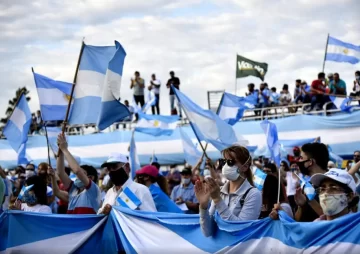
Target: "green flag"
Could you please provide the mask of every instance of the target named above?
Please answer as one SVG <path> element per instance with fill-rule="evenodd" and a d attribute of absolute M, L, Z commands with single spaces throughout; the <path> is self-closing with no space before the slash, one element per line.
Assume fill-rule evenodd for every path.
<path fill-rule="evenodd" d="M 256 62 L 246 58 L 239 55 L 237 55 L 236 72 L 236 78 L 240 78 L 249 76 L 253 76 L 258 77 L 263 81 L 268 68 L 268 64 L 264 63 Z"/>

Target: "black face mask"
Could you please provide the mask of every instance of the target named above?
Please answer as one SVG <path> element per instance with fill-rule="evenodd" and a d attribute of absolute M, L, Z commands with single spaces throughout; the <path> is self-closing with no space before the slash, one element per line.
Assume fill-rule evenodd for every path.
<path fill-rule="evenodd" d="M 110 179 L 115 186 L 121 186 L 127 181 L 129 177 L 123 168 L 119 168 L 121 169 L 114 171 L 110 171 L 109 174 Z"/>
<path fill-rule="evenodd" d="M 306 167 L 305 164 L 307 162 L 311 160 L 305 160 L 303 161 L 298 161 L 296 164 L 298 165 L 300 172 L 304 175 L 309 175 L 309 167 L 311 166 Z"/>

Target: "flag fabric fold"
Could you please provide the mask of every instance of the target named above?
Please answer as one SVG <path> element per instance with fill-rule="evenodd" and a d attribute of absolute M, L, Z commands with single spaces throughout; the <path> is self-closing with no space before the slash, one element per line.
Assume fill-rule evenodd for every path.
<path fill-rule="evenodd" d="M 329 36 L 328 41 L 326 54 L 325 59 L 326 61 L 345 62 L 353 64 L 356 64 L 360 62 L 360 45 L 356 46 L 356 45 L 350 43 L 344 42 L 333 37 Z"/>
<path fill-rule="evenodd" d="M 262 191 L 265 179 L 266 179 L 267 175 L 267 174 L 263 172 L 263 171 L 258 168 L 256 168 L 254 175 L 254 183 L 255 187 L 259 189 L 261 191 Z"/>
<path fill-rule="evenodd" d="M 266 142 L 271 154 L 271 159 L 275 162 L 278 167 L 280 166 L 280 161 L 281 157 L 280 150 L 280 144 L 278 138 L 278 134 L 276 125 L 266 119 L 260 123 L 261 127 L 263 130 L 266 136 Z"/>
<path fill-rule="evenodd" d="M 340 109 L 341 111 L 351 113 L 353 110 L 353 106 L 349 105 L 352 99 L 349 97 L 343 97 L 329 96 L 331 100 L 337 109 Z"/>
<path fill-rule="evenodd" d="M 136 171 L 140 169 L 141 168 L 140 161 L 138 156 L 137 151 L 135 140 L 134 138 L 135 132 L 133 132 L 132 135 L 130 143 L 129 159 L 131 174 L 131 179 L 134 179 L 136 175 Z"/>
<path fill-rule="evenodd" d="M 156 99 L 155 95 L 153 91 L 148 91 L 146 101 L 145 100 L 145 105 L 144 105 L 142 110 L 145 114 L 151 107 L 152 105 L 153 107 L 156 103 L 157 97 Z"/>
<path fill-rule="evenodd" d="M 199 141 L 205 141 L 211 144 L 220 151 L 238 142 L 238 139 L 232 127 L 221 119 L 218 115 L 210 110 L 205 110 L 193 102 L 185 95 L 177 89 L 173 87 L 173 89 L 180 103 L 183 110 L 184 110 L 194 132 Z"/>
<path fill-rule="evenodd" d="M 30 160 L 26 154 L 26 143 L 28 139 L 28 135 L 32 119 L 30 110 L 24 94 L 22 94 L 14 108 L 14 109 L 4 128 L 3 133 L 7 139 L 10 145 L 18 154 L 18 165 L 24 164 L 26 165 Z"/>
<path fill-rule="evenodd" d="M 66 113 L 68 106 L 71 92 L 72 88 L 72 83 L 69 83 L 61 81 L 57 81 L 36 73 L 33 73 L 39 99 L 41 114 L 43 121 L 50 121 L 65 120 Z"/>
<path fill-rule="evenodd" d="M 193 167 L 194 167 L 202 156 L 202 154 L 196 147 L 190 138 L 184 130 L 180 127 L 179 129 L 180 131 L 182 142 L 185 160 L 185 161 Z"/>
<path fill-rule="evenodd" d="M 178 118 L 179 120 L 178 116 L 171 116 L 153 115 L 149 115 L 142 113 L 139 112 L 139 120 L 136 125 L 135 130 L 137 132 L 139 132 L 147 134 L 154 136 L 160 136 L 164 135 L 168 136 L 172 135 L 173 132 L 177 126 Z"/>

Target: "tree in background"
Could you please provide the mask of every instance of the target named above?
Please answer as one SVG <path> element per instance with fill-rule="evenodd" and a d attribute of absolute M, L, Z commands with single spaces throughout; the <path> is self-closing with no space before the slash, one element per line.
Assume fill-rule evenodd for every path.
<path fill-rule="evenodd" d="M 0 119 L 0 123 L 3 125 L 0 128 L 2 130 L 6 124 L 9 118 L 12 113 L 17 102 L 21 94 L 22 94 L 23 92 L 26 97 L 26 100 L 29 101 L 31 100 L 30 96 L 27 96 L 30 92 L 26 87 L 21 87 L 23 88 L 18 88 L 16 91 L 15 97 L 8 102 L 8 107 L 6 110 L 5 115 L 6 115 L 5 117 Z"/>

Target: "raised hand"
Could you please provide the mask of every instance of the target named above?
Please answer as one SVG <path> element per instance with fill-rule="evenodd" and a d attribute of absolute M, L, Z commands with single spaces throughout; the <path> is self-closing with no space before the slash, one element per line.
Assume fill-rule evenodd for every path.
<path fill-rule="evenodd" d="M 209 207 L 208 206 L 210 198 L 210 192 L 209 192 L 207 187 L 206 184 L 200 181 L 197 181 L 195 184 L 195 194 L 197 199 L 199 203 L 201 208 L 205 210 Z"/>
<path fill-rule="evenodd" d="M 302 193 L 302 189 L 300 187 L 296 189 L 296 192 L 294 196 L 295 201 L 297 205 L 301 207 L 305 205 L 307 201 L 307 200 L 306 196 Z"/>
<path fill-rule="evenodd" d="M 63 151 L 67 149 L 68 148 L 68 144 L 66 139 L 65 134 L 61 133 L 58 136 L 58 137 L 57 141 L 59 149 L 61 149 Z"/>

